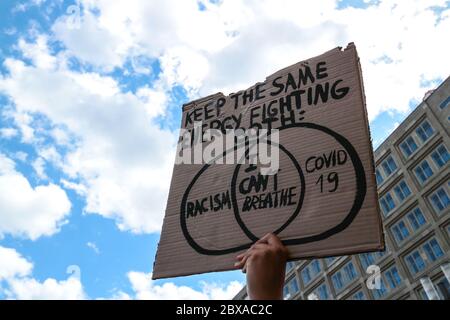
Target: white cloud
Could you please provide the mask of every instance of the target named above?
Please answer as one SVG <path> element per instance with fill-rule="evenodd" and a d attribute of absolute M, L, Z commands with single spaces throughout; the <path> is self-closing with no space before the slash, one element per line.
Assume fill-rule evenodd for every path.
<path fill-rule="evenodd" d="M 33 267 L 33 265 L 19 254 L 16 250 L 0 246 L 0 282 L 3 280 L 10 279 L 16 277 L 20 277 L 25 276 L 30 274 Z"/>
<path fill-rule="evenodd" d="M 384 111 L 408 112 L 411 99 L 420 100 L 426 90 L 435 85 L 434 80 L 446 78 L 450 70 L 445 62 L 450 54 L 450 45 L 444 40 L 450 28 L 450 12 L 447 1 L 441 0 L 404 2 L 384 0 L 372 3 L 367 9 L 348 8 L 338 11 L 336 0 L 325 0 L 305 2 L 286 0 L 242 0 L 213 3 L 204 1 L 207 10 L 199 11 L 197 1 L 157 1 L 135 0 L 113 2 L 106 0 L 82 0 L 79 24 L 73 24 L 74 12 L 62 16 L 54 24 L 49 35 L 38 35 L 33 42 L 19 41 L 18 48 L 33 64 L 27 65 L 18 59 L 7 58 L 4 63 L 9 73 L 0 79 L 0 90 L 11 98 L 15 105 L 14 120 L 24 142 L 36 143 L 36 129 L 32 124 L 33 114 L 45 114 L 58 129 L 50 133 L 59 144 L 70 146 L 69 153 L 62 155 L 56 153 L 50 158 L 44 156 L 40 145 L 39 156 L 55 165 L 67 175 L 62 183 L 73 187 L 87 197 L 85 211 L 116 219 L 119 229 L 137 232 L 154 232 L 160 229 L 172 169 L 175 135 L 159 127 L 155 120 L 157 116 L 165 115 L 169 91 L 176 85 L 184 86 L 190 98 L 219 91 L 227 93 L 249 86 L 282 67 L 352 41 L 356 43 L 362 62 L 369 115 L 371 120 Z M 161 74 L 156 82 L 137 88 L 136 93 L 124 92 L 115 77 L 93 72 L 76 72 L 69 69 L 67 59 L 71 56 L 99 71 L 110 71 L 129 62 L 136 72 L 152 73 L 145 63 L 159 59 Z M 55 55 L 48 47 L 48 41 L 60 40 L 67 50 Z M 445 7 L 439 14 L 432 8 Z"/>
<path fill-rule="evenodd" d="M 212 299 L 216 300 L 221 299 L 226 300 L 231 299 L 242 289 L 243 284 L 237 281 L 233 281 L 227 284 L 222 284 L 201 282 L 202 291 L 195 290 L 187 286 L 179 286 L 170 281 L 157 286 L 151 278 L 151 273 L 149 274 L 133 271 L 128 273 L 128 277 L 130 281 L 136 299 L 145 300 L 166 300 L 170 299 L 177 300 L 207 300 Z M 129 297 L 129 295 L 123 293 L 117 297 L 125 298 Z"/>
<path fill-rule="evenodd" d="M 144 103 L 145 109 L 150 117 L 155 117 L 159 115 L 164 114 L 165 108 L 168 102 L 168 98 L 164 91 L 161 87 L 156 89 L 148 87 L 149 86 L 145 86 L 138 89 L 135 95 Z"/>
<path fill-rule="evenodd" d="M 34 43 L 26 42 L 24 39 L 20 39 L 18 43 L 18 48 L 26 58 L 31 59 L 34 64 L 35 65 L 45 70 L 52 69 L 55 67 L 57 61 L 56 57 L 50 54 L 47 45 L 48 38 L 44 35 L 39 35 Z"/>
<path fill-rule="evenodd" d="M 35 131 L 33 127 L 31 125 L 31 117 L 28 115 L 24 113 L 15 113 L 11 115 L 15 123 L 21 134 L 21 141 L 25 143 L 30 143 L 35 142 Z"/>
<path fill-rule="evenodd" d="M 63 186 L 67 189 L 69 189 L 74 190 L 77 194 L 82 196 L 86 196 L 87 192 L 87 189 L 83 184 L 71 182 L 65 179 L 61 179 L 61 181 L 60 181 L 62 185 Z"/>
<path fill-rule="evenodd" d="M 92 242 L 88 242 L 86 243 L 87 247 L 88 247 L 93 250 L 97 255 L 98 253 L 99 255 L 100 251 L 96 244 Z"/>
<path fill-rule="evenodd" d="M 54 138 L 55 142 L 59 145 L 68 145 L 70 142 L 70 138 L 68 132 L 60 128 L 54 128 L 51 132 L 51 136 Z"/>
<path fill-rule="evenodd" d="M 11 27 L 3 29 L 3 33 L 6 35 L 11 36 L 16 34 L 17 33 L 17 29 L 14 27 Z"/>
<path fill-rule="evenodd" d="M 0 153 L 0 237 L 9 234 L 34 240 L 42 236 L 49 236 L 59 231 L 60 227 L 65 223 L 67 217 L 70 212 L 71 204 L 65 192 L 58 186 L 53 184 L 43 185 L 32 187 L 27 179 L 20 173 L 15 170 L 13 161 Z"/>
<path fill-rule="evenodd" d="M 102 25 L 91 12 L 85 11 L 83 16 L 78 16 L 80 12 L 76 11 L 70 15 L 66 15 L 57 20 L 53 27 L 53 31 L 56 37 L 63 41 L 68 50 L 70 55 L 74 56 L 81 60 L 109 70 L 116 66 L 122 66 L 125 56 L 129 48 L 129 41 L 120 34 L 115 34 L 113 30 Z"/>
<path fill-rule="evenodd" d="M 45 172 L 45 163 L 44 159 L 39 157 L 40 158 L 38 158 L 32 162 L 32 166 L 36 173 L 39 179 L 44 180 L 48 179 L 48 178 Z"/>
<path fill-rule="evenodd" d="M 7 297 L 11 299 L 30 300 L 77 300 L 86 299 L 81 282 L 76 277 L 70 277 L 66 280 L 58 281 L 52 278 L 47 279 L 42 282 L 40 282 L 33 278 L 11 279 L 8 283 Z"/>
<path fill-rule="evenodd" d="M 32 274 L 33 264 L 23 257 L 14 249 L 0 246 L 0 285 L 2 282 L 6 285 L 0 288 L 0 293 L 2 293 L 9 299 L 83 299 L 87 298 L 80 280 L 76 277 L 72 276 L 65 280 L 56 280 L 52 278 L 48 278 L 42 282 L 32 278 Z"/>
<path fill-rule="evenodd" d="M 215 300 L 230 300 L 243 288 L 243 284 L 237 281 L 231 281 L 227 286 L 214 283 L 202 282 L 203 289 L 202 290 L 210 299 Z"/>
<path fill-rule="evenodd" d="M 136 94 L 120 92 L 117 83 L 113 78 L 93 73 L 80 73 L 67 70 L 61 56 L 54 70 L 26 65 L 21 60 L 7 59 L 5 65 L 9 71 L 9 75 L 0 80 L 0 90 L 10 97 L 14 103 L 16 110 L 14 116 L 23 136 L 29 142 L 35 141 L 36 134 L 33 130 L 32 119 L 35 114 L 43 114 L 55 125 L 75 139 L 65 155 L 59 154 L 53 146 L 38 146 L 38 154 L 64 172 L 69 178 L 64 180 L 67 185 L 79 184 L 78 190 L 86 190 L 86 213 L 97 213 L 109 218 L 115 218 L 120 230 L 131 230 L 135 232 L 154 232 L 160 230 L 166 201 L 175 149 L 176 134 L 160 129 L 154 118 L 163 113 L 167 100 L 164 89 L 142 87 Z M 53 94 L 47 94 L 50 87 Z"/>
<path fill-rule="evenodd" d="M 87 61 L 98 65 L 96 58 L 115 67 L 136 54 L 146 54 L 160 59 L 164 80 L 170 84 L 179 83 L 187 89 L 190 96 L 211 94 L 215 91 L 229 92 L 249 86 L 282 67 L 352 41 L 356 43 L 361 59 L 365 81 L 369 118 L 374 119 L 380 112 L 392 110 L 407 113 L 411 99 L 420 100 L 424 92 L 436 84 L 426 84 L 429 80 L 445 79 L 450 72 L 449 66 L 445 62 L 450 53 L 450 44 L 444 40 L 450 28 L 450 11 L 446 0 L 425 1 L 415 0 L 411 2 L 386 0 L 371 2 L 367 9 L 349 7 L 338 11 L 336 0 L 325 0 L 305 2 L 285 0 L 251 0 L 221 1 L 216 4 L 203 2 L 208 10 L 199 11 L 196 1 L 159 1 L 131 0 L 124 3 L 112 3 L 106 0 L 84 0 L 84 5 L 87 18 L 78 32 L 83 35 L 83 41 L 69 42 L 63 35 L 69 31 L 58 23 L 59 39 L 75 52 L 85 47 L 85 41 L 103 46 Z M 93 27 L 108 31 L 108 37 L 91 31 Z M 104 47 L 115 57 L 103 57 Z M 98 9 L 98 17 L 91 16 L 89 10 Z M 444 9 L 438 14 L 436 8 Z"/>
<path fill-rule="evenodd" d="M 18 133 L 17 129 L 13 128 L 1 128 L 0 131 L 0 137 L 6 138 L 7 139 L 17 136 Z"/>
<path fill-rule="evenodd" d="M 112 296 L 107 298 L 108 300 L 130 300 L 133 298 L 130 295 L 122 291 L 116 291 Z M 105 300 L 106 298 L 101 298 L 98 300 Z"/>
<path fill-rule="evenodd" d="M 26 161 L 28 157 L 27 153 L 20 151 L 16 152 L 11 156 L 15 159 L 17 159 L 23 162 L 25 162 Z"/>

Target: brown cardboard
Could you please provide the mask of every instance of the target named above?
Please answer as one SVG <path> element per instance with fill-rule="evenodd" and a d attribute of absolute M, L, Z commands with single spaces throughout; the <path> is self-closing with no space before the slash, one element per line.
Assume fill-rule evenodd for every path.
<path fill-rule="evenodd" d="M 359 59 L 354 44 L 350 43 L 345 49 L 336 48 L 316 57 L 294 64 L 267 77 L 265 81 L 238 93 L 237 105 L 233 94 L 226 97 L 219 93 L 183 105 L 182 128 L 192 129 L 195 117 L 208 127 L 216 119 L 215 125 L 225 124 L 230 128 L 237 125 L 240 116 L 239 127 L 246 129 L 257 122 L 267 129 L 268 122 L 262 122 L 264 106 L 271 105 L 278 113 L 271 123 L 273 129 L 279 129 L 280 170 L 276 176 L 269 176 L 266 187 L 246 193 L 250 177 L 259 178 L 256 171 L 248 164 L 175 164 L 164 221 L 153 270 L 153 279 L 180 276 L 215 271 L 233 270 L 236 256 L 247 249 L 255 240 L 269 232 L 277 233 L 289 250 L 290 259 L 333 256 L 381 250 L 385 247 L 377 198 L 373 158 Z M 287 96 L 291 96 L 291 109 L 285 106 L 283 120 L 281 116 L 280 98 L 288 101 Z M 315 92 L 329 85 L 329 96 L 320 96 L 314 105 Z M 220 201 L 224 208 L 214 211 L 215 195 Z M 243 94 L 253 91 L 253 99 L 248 98 L 244 103 Z M 244 204 L 247 198 L 256 199 L 254 206 Z M 305 77 L 309 69 L 314 79 Z M 305 83 L 298 81 L 302 71 Z M 260 208 L 270 204 L 273 208 Z M 301 105 L 296 104 L 300 95 Z M 292 110 L 294 118 L 289 122 Z M 308 101 L 309 92 L 313 100 Z M 333 85 L 336 90 L 331 94 Z"/>

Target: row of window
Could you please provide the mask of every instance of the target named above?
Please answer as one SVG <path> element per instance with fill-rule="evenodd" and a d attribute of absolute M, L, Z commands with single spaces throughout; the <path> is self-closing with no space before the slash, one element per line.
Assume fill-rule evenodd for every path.
<path fill-rule="evenodd" d="M 413 275 L 421 272 L 430 264 L 434 262 L 444 255 L 443 249 L 437 240 L 433 237 L 414 250 L 403 258 L 409 271 Z M 395 265 L 381 273 L 380 287 L 373 290 L 373 295 L 376 300 L 384 297 L 391 291 L 395 289 L 402 283 L 402 279 L 396 266 Z M 331 276 L 331 282 L 335 290 L 336 294 L 343 291 L 354 279 L 358 277 L 358 272 L 353 263 L 353 261 L 349 261 Z M 418 228 L 425 223 L 424 216 L 418 207 L 406 215 L 404 219 L 408 220 L 409 227 Z M 386 253 L 381 252 L 377 253 L 367 253 L 358 255 L 365 271 L 370 265 L 374 265 Z M 284 298 L 288 299 L 299 292 L 299 283 L 295 276 L 285 283 L 284 290 Z M 330 291 L 325 283 L 316 288 L 307 299 L 316 299 L 325 300 L 330 298 Z M 320 265 L 312 262 L 319 260 L 314 260 L 302 270 L 302 275 L 303 281 L 305 281 L 304 274 L 313 271 L 316 276 L 321 272 Z M 349 298 L 354 299 L 365 299 L 364 291 L 358 291 Z M 305 284 L 309 283 L 313 278 L 307 278 Z M 447 232 L 450 232 L 450 224 L 447 228 Z M 303 270 L 310 270 L 304 273 Z M 400 232 L 405 234 L 405 230 Z"/>
<path fill-rule="evenodd" d="M 379 199 L 380 206 L 385 217 L 389 216 L 397 206 L 404 202 L 411 194 L 411 190 L 408 185 L 403 179 L 398 184 L 394 186 L 393 191 L 388 191 Z M 435 211 L 438 215 L 442 214 L 450 205 L 450 199 L 448 195 L 447 189 L 444 184 L 434 191 L 428 198 Z"/>
<path fill-rule="evenodd" d="M 444 255 L 444 253 L 439 243 L 435 238 L 432 238 L 426 242 L 418 248 L 413 251 L 405 257 L 405 261 L 409 271 L 414 275 L 420 272 L 426 268 L 428 264 L 432 263 Z"/>
<path fill-rule="evenodd" d="M 402 284 L 403 280 L 396 266 L 393 266 L 382 272 L 380 276 L 379 283 L 373 283 L 378 286 L 371 290 L 372 294 L 375 299 L 383 299 L 391 292 L 398 288 Z M 450 299 L 450 284 L 446 278 L 443 277 L 433 282 L 434 288 L 440 299 L 445 300 Z M 332 298 L 328 287 L 326 283 L 322 283 L 312 292 L 306 297 L 310 300 L 327 300 Z M 349 300 L 366 300 L 367 298 L 365 293 L 361 288 L 348 297 Z M 424 290 L 420 289 L 419 296 L 426 301 L 428 298 Z"/>
<path fill-rule="evenodd" d="M 326 283 L 324 283 L 319 286 L 310 294 L 309 294 L 307 298 L 310 300 L 317 300 L 315 299 L 322 300 L 327 300 L 331 298 L 328 287 Z"/>
<path fill-rule="evenodd" d="M 395 289 L 402 284 L 402 279 L 400 275 L 396 266 L 394 266 L 381 273 L 380 277 L 379 288 L 373 289 L 372 293 L 375 299 L 380 299 L 387 295 L 387 294 Z"/>
<path fill-rule="evenodd" d="M 336 291 L 340 291 L 342 289 L 356 277 L 357 273 L 352 262 L 347 263 L 341 270 L 335 273 L 332 278 L 333 283 Z M 319 260 L 312 260 L 308 265 L 304 267 L 300 273 L 305 287 L 314 280 L 322 271 L 321 265 Z M 374 264 L 382 257 L 386 254 L 385 250 L 384 252 L 378 252 L 364 253 L 358 255 L 364 270 L 366 270 L 369 266 Z M 328 267 L 330 265 L 335 261 L 336 261 L 337 257 L 329 257 L 324 260 Z M 287 290 L 285 293 L 286 294 L 294 295 L 299 290 L 295 291 L 289 290 L 289 285 L 284 289 Z M 326 294 L 325 293 L 324 289 L 318 289 L 322 294 Z M 294 287 L 298 289 L 298 284 Z M 320 293 L 318 296 L 320 297 Z"/>
<path fill-rule="evenodd" d="M 392 156 L 388 156 L 380 165 L 383 170 L 383 174 L 382 172 L 378 167 L 375 172 L 376 174 L 376 180 L 378 185 L 379 185 L 394 172 L 398 169 L 397 165 Z"/>
<path fill-rule="evenodd" d="M 380 299 L 384 297 L 391 291 L 395 289 L 401 285 L 402 279 L 396 267 L 395 266 L 382 273 L 381 280 L 380 289 L 372 291 L 375 299 Z M 434 281 L 433 282 L 435 293 L 441 300 L 450 300 L 450 283 L 445 277 L 441 277 Z M 366 300 L 366 296 L 363 290 L 359 288 L 359 290 L 352 294 L 348 299 L 353 300 Z M 423 287 L 419 291 L 419 297 L 424 300 L 428 300 L 429 299 Z"/>
<path fill-rule="evenodd" d="M 418 164 L 413 170 L 417 180 L 420 184 L 424 184 L 434 173 L 433 166 L 430 165 L 430 160 L 428 157 Z M 431 158 L 434 163 L 435 169 L 439 169 L 443 168 L 447 164 L 450 159 L 450 156 L 448 151 L 444 144 L 440 144 L 439 146 L 435 148 L 431 154 Z M 396 171 L 398 167 L 395 161 L 390 154 L 380 165 L 384 172 L 384 177 L 379 168 L 376 169 L 376 176 L 377 184 L 380 185 L 384 181 L 385 177 L 389 177 L 392 173 Z"/>
<path fill-rule="evenodd" d="M 407 198 L 411 195 L 411 190 L 405 180 L 401 180 L 400 182 L 395 185 L 393 189 L 397 200 L 395 201 L 391 191 L 386 192 L 384 196 L 380 198 L 380 205 L 382 209 L 384 215 L 387 216 L 392 212 L 395 207 L 403 202 Z"/>
<path fill-rule="evenodd" d="M 439 109 L 443 109 L 446 108 L 449 104 L 450 106 L 450 96 L 447 97 L 447 98 L 442 101 L 439 107 L 441 108 Z"/>
<path fill-rule="evenodd" d="M 289 299 L 297 293 L 299 292 L 299 287 L 298 282 L 296 277 L 295 276 L 287 282 L 284 287 L 283 292 L 283 296 L 285 300 Z"/>
<path fill-rule="evenodd" d="M 405 216 L 396 223 L 390 227 L 390 229 L 394 237 L 395 242 L 399 246 L 412 235 L 424 225 L 425 225 L 427 221 L 420 208 L 416 207 L 405 215 Z"/>
<path fill-rule="evenodd" d="M 439 170 L 445 166 L 450 158 L 449 154 L 446 147 L 442 144 L 438 145 L 431 153 L 431 157 L 429 156 L 419 163 L 413 170 L 418 182 L 422 185 L 434 174 L 434 170 Z M 434 165 L 430 165 L 430 163 L 434 163 Z"/>
<path fill-rule="evenodd" d="M 450 300 L 450 284 L 446 277 L 442 277 L 432 282 L 434 283 L 433 284 L 433 290 L 435 290 L 434 294 L 438 296 L 441 300 Z M 419 295 L 422 300 L 428 300 L 429 298 L 423 288 L 421 288 L 420 292 L 419 290 Z"/>
<path fill-rule="evenodd" d="M 304 274 L 303 279 L 304 283 L 306 284 L 315 278 L 317 274 L 321 273 L 321 268 L 320 263 L 318 260 L 314 260 L 306 267 L 304 273 L 302 270 L 302 274 Z M 336 261 L 337 257 L 329 257 L 324 259 L 326 266 L 328 267 L 335 261 Z M 287 273 L 295 267 L 296 263 L 291 261 L 288 261 L 286 265 L 286 273 Z"/>
<path fill-rule="evenodd" d="M 380 278 L 380 282 L 377 284 L 379 287 L 372 290 L 375 299 L 379 299 L 386 295 L 386 294 L 400 286 L 402 282 L 402 279 L 398 270 L 396 266 L 394 266 L 381 273 Z M 326 300 L 331 297 L 329 291 L 328 287 L 325 282 L 315 289 L 312 293 L 308 295 L 308 299 L 315 299 Z M 360 289 L 351 295 L 348 299 L 355 300 L 365 300 L 366 298 L 364 291 Z M 348 270 L 352 270 L 351 269 L 352 264 L 350 262 L 344 269 L 349 266 Z"/>
<path fill-rule="evenodd" d="M 319 260 L 312 260 L 306 267 L 302 269 L 301 274 L 303 282 L 305 286 L 308 284 L 319 275 L 322 270 L 320 264 Z"/>
<path fill-rule="evenodd" d="M 332 280 L 333 284 L 337 291 L 341 290 L 354 279 L 356 278 L 357 272 L 352 262 L 349 262 L 339 271 L 332 276 Z M 321 269 L 319 260 L 312 260 L 301 272 L 302 279 L 305 285 L 309 283 L 314 279 L 321 273 Z M 299 292 L 299 286 L 297 278 L 294 277 L 285 283 L 284 290 L 284 298 L 287 299 L 294 296 L 295 294 Z M 312 299 L 317 298 L 321 300 L 325 300 L 329 298 L 329 291 L 327 285 L 323 284 L 316 288 L 312 295 L 307 298 Z M 330 260 L 331 259 L 337 259 L 334 257 L 332 258 L 326 258 Z"/>
<path fill-rule="evenodd" d="M 416 128 L 415 130 L 406 137 L 403 140 L 400 144 L 400 148 L 402 152 L 407 160 L 420 146 L 424 145 L 427 140 L 433 135 L 435 131 L 432 127 L 427 120 L 423 120 Z"/>
<path fill-rule="evenodd" d="M 418 138 L 420 140 L 422 145 L 434 134 L 434 130 L 426 119 L 419 124 L 415 130 L 415 134 L 411 134 L 404 139 L 400 144 L 400 148 L 405 158 L 409 158 L 415 151 L 419 149 L 418 143 L 416 141 Z M 388 156 L 380 165 L 376 170 L 376 176 L 377 184 L 379 185 L 394 172 L 395 172 L 398 167 L 392 156 Z"/>
<path fill-rule="evenodd" d="M 352 260 L 345 265 L 338 271 L 333 274 L 331 278 L 333 285 L 337 293 L 343 290 L 348 284 L 352 282 L 352 280 L 356 278 L 358 274 L 354 266 Z"/>
<path fill-rule="evenodd" d="M 371 265 L 373 265 L 377 263 L 386 253 L 386 251 L 381 251 L 383 252 L 375 252 L 359 254 L 359 258 L 361 262 L 363 269 L 366 270 Z"/>
<path fill-rule="evenodd" d="M 408 159 L 412 155 L 434 135 L 435 131 L 427 120 L 423 120 L 415 129 L 412 133 L 405 137 L 399 145 L 404 156 Z M 391 154 L 386 159 L 382 161 L 376 169 L 376 180 L 378 185 L 380 185 L 397 170 L 398 166 Z M 432 158 L 438 169 L 443 167 L 449 161 L 449 154 L 445 146 L 442 144 L 432 152 Z M 424 161 L 417 166 L 414 170 L 414 172 L 419 182 L 422 184 L 433 174 L 433 170 L 428 161 Z"/>
<path fill-rule="evenodd" d="M 447 187 L 446 189 L 444 185 L 440 187 L 429 196 L 429 198 L 432 204 L 434 209 L 438 214 L 442 214 L 450 205 L 450 199 L 447 191 L 449 187 L 450 183 L 450 182 L 447 182 Z"/>

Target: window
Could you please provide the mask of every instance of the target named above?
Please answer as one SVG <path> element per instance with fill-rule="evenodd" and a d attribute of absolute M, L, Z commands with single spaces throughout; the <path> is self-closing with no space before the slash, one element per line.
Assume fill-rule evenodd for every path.
<path fill-rule="evenodd" d="M 361 291 L 357 291 L 354 295 L 353 293 L 352 298 L 354 300 L 366 300 L 364 292 L 360 290 Z"/>
<path fill-rule="evenodd" d="M 397 224 L 392 225 L 390 229 L 392 233 L 397 244 L 401 244 L 405 240 L 415 231 L 421 228 L 426 222 L 425 218 L 418 206 L 414 209 L 406 214 L 407 215 L 396 223 Z"/>
<path fill-rule="evenodd" d="M 375 289 L 373 290 L 373 294 L 375 299 L 379 299 L 383 297 L 388 292 L 383 279 L 382 277 L 380 280 L 380 289 Z"/>
<path fill-rule="evenodd" d="M 398 185 L 394 187 L 394 190 L 397 197 L 400 201 L 401 202 L 408 197 L 411 193 L 411 192 L 408 186 L 404 180 L 402 180 Z"/>
<path fill-rule="evenodd" d="M 383 181 L 384 180 L 379 170 L 377 168 L 376 171 L 376 181 L 379 186 Z"/>
<path fill-rule="evenodd" d="M 344 270 L 346 273 L 347 278 L 350 280 L 354 279 L 357 275 L 356 271 L 354 267 L 353 263 L 350 262 L 350 263 L 345 266 L 344 269 Z"/>
<path fill-rule="evenodd" d="M 298 282 L 296 278 L 292 278 L 294 279 L 290 280 L 289 285 L 290 289 L 292 289 L 292 292 L 296 292 L 295 293 L 299 291 L 299 289 Z"/>
<path fill-rule="evenodd" d="M 336 259 L 336 257 L 329 257 L 325 259 L 325 262 L 327 266 L 330 266 Z"/>
<path fill-rule="evenodd" d="M 384 257 L 386 253 L 389 252 L 387 245 L 386 243 L 386 249 L 383 251 L 378 252 L 375 254 L 379 257 L 376 259 L 379 259 L 383 257 L 383 255 Z"/>
<path fill-rule="evenodd" d="M 450 284 L 448 280 L 445 277 L 437 281 L 436 286 L 438 290 L 438 293 L 441 299 L 444 300 L 450 300 Z"/>
<path fill-rule="evenodd" d="M 450 300 L 450 284 L 447 279 L 444 277 L 432 282 L 436 290 L 436 292 L 441 300 Z M 423 288 L 422 287 L 419 291 L 419 295 L 422 300 L 429 300 L 428 296 Z"/>
<path fill-rule="evenodd" d="M 332 276 L 332 280 L 333 284 L 337 291 L 341 290 L 347 285 L 355 278 L 357 277 L 357 273 L 352 262 L 349 262 L 341 269 Z"/>
<path fill-rule="evenodd" d="M 383 272 L 381 277 L 380 280 L 380 288 L 372 291 L 375 299 L 380 299 L 387 295 L 387 293 L 388 293 L 396 288 L 401 284 L 402 280 L 396 266 L 394 266 Z"/>
<path fill-rule="evenodd" d="M 420 227 L 426 223 L 426 221 L 422 213 L 421 209 L 417 207 L 408 214 L 407 215 L 408 221 L 409 221 L 411 226 L 414 231 L 418 230 Z"/>
<path fill-rule="evenodd" d="M 369 266 L 374 264 L 376 259 L 372 253 L 364 253 L 359 255 L 364 271 L 365 269 L 366 271 Z"/>
<path fill-rule="evenodd" d="M 386 176 L 390 176 L 397 168 L 397 166 L 395 162 L 392 157 L 393 156 L 389 156 L 387 159 L 382 162 L 382 164 L 381 164 L 384 170 Z"/>
<path fill-rule="evenodd" d="M 404 240 L 409 237 L 410 233 L 409 233 L 408 229 L 403 221 L 401 221 L 391 227 L 391 229 L 394 235 L 395 239 L 397 243 L 400 243 Z"/>
<path fill-rule="evenodd" d="M 304 283 L 306 285 L 319 275 L 321 271 L 321 268 L 319 260 L 312 260 L 311 263 L 306 266 L 301 272 Z"/>
<path fill-rule="evenodd" d="M 402 281 L 398 271 L 397 267 L 394 266 L 385 272 L 385 277 L 391 289 L 394 289 L 400 285 Z"/>
<path fill-rule="evenodd" d="M 320 300 L 328 300 L 329 298 L 329 293 L 328 288 L 326 284 L 323 284 L 317 288 L 316 293 Z"/>
<path fill-rule="evenodd" d="M 344 284 L 341 272 L 340 271 L 338 272 L 332 276 L 332 280 L 334 287 L 338 290 L 342 289 L 344 285 Z"/>
<path fill-rule="evenodd" d="M 414 139 L 410 136 L 406 138 L 405 141 L 400 144 L 400 147 L 405 157 L 407 158 L 418 148 L 416 143 Z"/>
<path fill-rule="evenodd" d="M 443 251 L 441 247 L 435 238 L 431 238 L 431 239 L 424 243 L 420 248 L 415 250 L 411 253 L 405 257 L 408 268 L 413 275 L 425 269 L 426 264 L 432 263 L 440 258 L 444 255 Z M 426 257 L 426 260 L 423 258 Z"/>
<path fill-rule="evenodd" d="M 363 269 L 366 270 L 371 265 L 373 265 L 379 260 L 386 254 L 386 251 L 382 251 L 380 252 L 375 252 L 359 254 L 359 256 Z"/>
<path fill-rule="evenodd" d="M 448 195 L 444 187 L 441 187 L 435 191 L 429 198 L 434 208 L 437 213 L 442 213 L 450 204 L 450 200 Z"/>
<path fill-rule="evenodd" d="M 415 274 L 421 271 L 425 268 L 425 262 L 417 249 L 410 254 L 406 257 L 406 261 L 409 269 L 412 274 Z"/>
<path fill-rule="evenodd" d="M 283 299 L 288 299 L 292 296 L 291 295 L 289 291 L 289 289 L 286 285 L 283 289 Z"/>
<path fill-rule="evenodd" d="M 443 109 L 447 107 L 450 103 L 450 96 L 449 96 L 443 101 L 442 102 L 439 107 L 441 108 L 439 109 Z"/>
<path fill-rule="evenodd" d="M 433 135 L 434 131 L 430 124 L 429 125 L 428 121 L 425 120 L 417 127 L 416 132 L 417 134 L 424 143 L 430 137 Z"/>
<path fill-rule="evenodd" d="M 424 289 L 422 288 L 420 288 L 418 292 L 418 293 L 420 300 L 428 300 L 428 298 Z"/>
<path fill-rule="evenodd" d="M 311 266 L 314 274 L 315 275 L 321 272 L 321 269 L 319 260 L 314 260 L 311 262 Z"/>
<path fill-rule="evenodd" d="M 448 161 L 449 159 L 449 154 L 445 146 L 440 144 L 432 154 L 432 158 L 436 164 L 439 168 L 443 167 Z"/>
<path fill-rule="evenodd" d="M 285 286 L 283 291 L 284 299 L 288 299 L 293 296 L 298 292 L 299 292 L 299 288 L 298 283 L 296 278 L 295 277 L 288 281 L 288 282 Z"/>
<path fill-rule="evenodd" d="M 310 273 L 310 271 L 308 267 L 307 267 L 303 269 L 301 273 L 304 284 L 307 285 L 312 279 Z"/>
<path fill-rule="evenodd" d="M 380 204 L 383 210 L 384 215 L 387 216 L 395 207 L 395 203 L 389 191 L 380 199 Z"/>
<path fill-rule="evenodd" d="M 430 262 L 432 262 L 436 261 L 439 257 L 443 256 L 443 252 L 441 248 L 436 239 L 431 239 L 431 240 L 423 245 L 423 248 Z"/>
<path fill-rule="evenodd" d="M 288 272 L 292 269 L 294 268 L 295 264 L 294 262 L 290 261 L 288 263 L 287 261 L 286 268 L 286 272 Z"/>
<path fill-rule="evenodd" d="M 433 172 L 426 159 L 422 163 L 415 168 L 415 172 L 416 176 L 421 184 L 423 184 L 427 179 L 433 175 Z"/>

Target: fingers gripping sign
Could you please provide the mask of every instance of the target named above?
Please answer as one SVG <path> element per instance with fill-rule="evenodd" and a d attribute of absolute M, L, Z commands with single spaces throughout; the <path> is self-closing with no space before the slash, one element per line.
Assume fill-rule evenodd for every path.
<path fill-rule="evenodd" d="M 285 270 L 286 261 L 288 257 L 288 251 L 276 235 L 269 233 L 257 241 L 245 252 L 235 257 L 238 261 L 234 264 L 237 268 L 241 268 L 243 272 L 246 272 L 247 282 L 247 288 L 249 299 L 282 299 Z"/>

